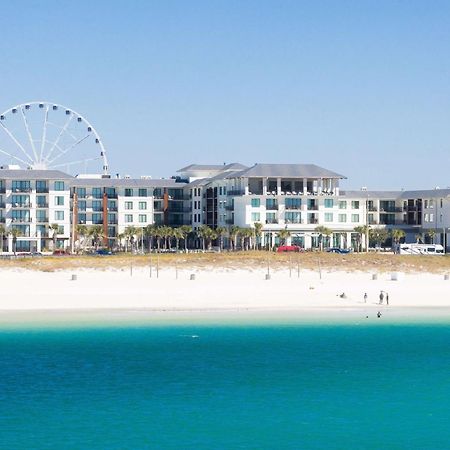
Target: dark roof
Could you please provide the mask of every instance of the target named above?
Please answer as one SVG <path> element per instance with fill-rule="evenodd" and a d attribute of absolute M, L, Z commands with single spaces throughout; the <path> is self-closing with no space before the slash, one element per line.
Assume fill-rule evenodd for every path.
<path fill-rule="evenodd" d="M 208 165 L 192 164 L 176 171 L 178 172 L 195 171 L 218 171 L 229 170 L 233 169 L 234 170 L 238 170 L 247 169 L 247 167 L 239 163 L 232 163 L 225 165 Z"/>
<path fill-rule="evenodd" d="M 182 188 L 186 186 L 186 183 L 178 182 L 174 179 L 136 179 L 120 178 L 122 179 L 114 178 L 74 178 L 70 184 L 74 187 L 82 187 L 86 186 L 101 187 L 125 187 L 148 188 L 168 187 L 169 188 Z"/>
<path fill-rule="evenodd" d="M 250 168 L 241 171 L 236 177 L 272 177 L 295 178 L 346 178 L 345 176 L 318 166 L 313 164 L 262 164 L 258 163 Z"/>
<path fill-rule="evenodd" d="M 0 179 L 18 179 L 22 180 L 33 179 L 50 179 L 54 180 L 73 179 L 73 177 L 61 171 L 55 170 L 45 170 L 23 169 L 0 169 Z"/>

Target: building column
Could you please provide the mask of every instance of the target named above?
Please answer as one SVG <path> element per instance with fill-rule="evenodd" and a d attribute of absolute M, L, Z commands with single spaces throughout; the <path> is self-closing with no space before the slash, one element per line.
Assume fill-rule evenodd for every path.
<path fill-rule="evenodd" d="M 280 195 L 281 193 L 281 178 L 277 178 L 277 195 Z"/>
<path fill-rule="evenodd" d="M 263 182 L 263 195 L 267 195 L 267 178 L 263 178 L 262 180 Z"/>
<path fill-rule="evenodd" d="M 307 193 L 307 178 L 303 178 L 303 194 L 306 195 Z"/>
<path fill-rule="evenodd" d="M 321 194 L 323 190 L 323 188 L 324 180 L 322 178 L 317 181 L 317 190 L 318 194 Z"/>

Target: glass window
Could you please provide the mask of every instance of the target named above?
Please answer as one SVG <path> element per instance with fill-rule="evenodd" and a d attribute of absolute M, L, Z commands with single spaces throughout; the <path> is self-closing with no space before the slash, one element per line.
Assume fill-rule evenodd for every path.
<path fill-rule="evenodd" d="M 86 209 L 86 204 L 87 206 L 86 200 L 81 200 L 79 201 L 78 202 L 78 210 L 80 210 L 85 211 Z"/>
<path fill-rule="evenodd" d="M 352 214 L 351 217 L 353 223 L 355 223 L 359 222 L 359 214 Z"/>
<path fill-rule="evenodd" d="M 47 222 L 46 211 L 44 210 L 36 210 L 36 218 L 37 222 Z"/>
<path fill-rule="evenodd" d="M 128 223 L 133 222 L 133 215 L 131 214 L 126 214 L 125 217 L 125 222 Z"/>
<path fill-rule="evenodd" d="M 260 199 L 258 198 L 252 198 L 251 201 L 251 206 L 254 207 L 260 207 Z"/>
<path fill-rule="evenodd" d="M 324 221 L 327 222 L 333 222 L 333 214 L 331 213 L 325 213 L 324 216 Z"/>
<path fill-rule="evenodd" d="M 112 213 L 108 213 L 107 217 L 108 223 L 108 224 L 112 224 L 116 223 L 116 214 Z"/>
<path fill-rule="evenodd" d="M 125 209 L 128 210 L 132 210 L 133 208 L 133 202 L 127 201 L 125 203 Z"/>
<path fill-rule="evenodd" d="M 347 201 L 341 201 L 343 200 L 339 201 L 339 209 L 347 209 Z"/>
<path fill-rule="evenodd" d="M 126 197 L 132 197 L 133 195 L 133 189 L 131 188 L 125 188 L 125 189 L 124 193 Z"/>
<path fill-rule="evenodd" d="M 147 215 L 145 214 L 139 214 L 139 223 L 146 223 L 147 221 Z"/>
<path fill-rule="evenodd" d="M 334 205 L 333 199 L 325 199 L 324 202 L 324 207 L 327 208 L 333 208 L 333 203 Z"/>
<path fill-rule="evenodd" d="M 139 202 L 139 209 L 142 210 L 146 210 L 147 208 L 147 202 Z"/>
<path fill-rule="evenodd" d="M 258 221 L 260 221 L 260 213 L 258 212 L 255 212 L 251 213 L 251 219 L 253 222 Z"/>
<path fill-rule="evenodd" d="M 65 189 L 64 182 L 62 181 L 55 181 L 54 184 L 54 190 L 57 191 L 63 191 Z"/>
<path fill-rule="evenodd" d="M 345 214 L 339 214 L 338 216 L 338 220 L 340 223 L 344 223 L 347 222 L 347 215 Z"/>
<path fill-rule="evenodd" d="M 299 198 L 286 198 L 285 201 L 285 205 L 286 209 L 300 209 L 301 207 L 301 199 Z"/>
<path fill-rule="evenodd" d="M 115 198 L 117 197 L 116 193 L 115 188 L 109 187 L 107 188 L 105 188 L 105 192 L 108 198 Z"/>
<path fill-rule="evenodd" d="M 12 182 L 12 191 L 15 192 L 30 192 L 31 190 L 31 186 L 30 181 L 26 181 L 14 180 Z"/>
<path fill-rule="evenodd" d="M 102 201 L 100 200 L 93 200 L 92 203 L 92 207 L 93 211 L 102 211 L 103 209 L 102 205 Z"/>
<path fill-rule="evenodd" d="M 92 196 L 95 198 L 102 198 L 102 188 L 92 188 Z"/>
<path fill-rule="evenodd" d="M 80 213 L 82 214 L 78 214 L 78 223 L 81 224 L 85 224 L 86 222 L 86 214 L 84 213 Z"/>
<path fill-rule="evenodd" d="M 290 211 L 285 213 L 285 222 L 288 223 L 301 223 L 301 213 L 299 212 Z"/>
<path fill-rule="evenodd" d="M 64 211 L 55 211 L 55 220 L 64 220 Z"/>
<path fill-rule="evenodd" d="M 55 196 L 55 205 L 58 206 L 63 206 L 64 204 L 64 196 Z"/>
<path fill-rule="evenodd" d="M 266 223 L 271 224 L 279 223 L 278 222 L 276 218 L 276 213 L 266 213 Z"/>
<path fill-rule="evenodd" d="M 278 210 L 278 203 L 277 199 L 266 199 L 266 209 L 271 210 Z"/>
<path fill-rule="evenodd" d="M 41 196 L 37 195 L 36 198 L 37 207 L 45 207 L 49 206 L 47 204 L 46 196 Z"/>
<path fill-rule="evenodd" d="M 58 230 L 57 234 L 64 234 L 64 225 L 60 225 L 58 226 Z"/>
<path fill-rule="evenodd" d="M 93 213 L 92 216 L 92 223 L 95 224 L 101 224 L 103 223 L 102 214 L 97 213 Z"/>
<path fill-rule="evenodd" d="M 358 201 L 352 201 L 351 204 L 352 209 L 359 209 L 359 205 L 361 203 Z"/>
<path fill-rule="evenodd" d="M 138 196 L 141 197 L 147 197 L 147 189 L 145 188 L 139 188 L 138 192 Z"/>
<path fill-rule="evenodd" d="M 86 196 L 86 188 L 80 187 L 79 187 L 75 189 L 75 193 L 76 192 L 78 198 L 85 198 Z"/>
<path fill-rule="evenodd" d="M 47 182 L 43 180 L 37 180 L 36 183 L 36 192 L 39 193 L 44 193 L 48 192 L 48 189 Z"/>

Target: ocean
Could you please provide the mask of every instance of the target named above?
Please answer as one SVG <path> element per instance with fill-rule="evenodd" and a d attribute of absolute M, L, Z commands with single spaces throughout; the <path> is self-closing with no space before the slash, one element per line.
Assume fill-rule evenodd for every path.
<path fill-rule="evenodd" d="M 444 323 L 396 323 L 372 320 L 358 323 L 241 323 L 235 324 L 181 323 L 154 326 L 150 323 L 107 326 L 9 327 L 0 331 L 0 448 L 9 450 L 20 449 L 354 449 L 441 449 L 450 448 L 450 326 Z"/>

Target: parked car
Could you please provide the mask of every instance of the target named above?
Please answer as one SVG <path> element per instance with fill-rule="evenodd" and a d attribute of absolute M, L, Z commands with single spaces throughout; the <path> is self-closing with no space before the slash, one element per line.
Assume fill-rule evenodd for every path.
<path fill-rule="evenodd" d="M 279 252 L 300 252 L 304 250 L 300 247 L 296 245 L 292 245 L 288 246 L 286 245 L 282 245 L 284 246 L 279 246 L 276 251 Z"/>
<path fill-rule="evenodd" d="M 336 247 L 332 247 L 328 249 L 327 248 L 327 252 L 331 253 L 346 254 L 351 253 L 352 250 L 350 249 L 343 249 Z"/>
<path fill-rule="evenodd" d="M 109 250 L 105 248 L 101 248 L 101 249 L 96 250 L 95 254 L 100 255 L 112 255 L 112 252 Z"/>
<path fill-rule="evenodd" d="M 53 251 L 53 255 L 56 256 L 63 256 L 68 254 L 65 250 L 61 249 L 57 249 Z"/>

